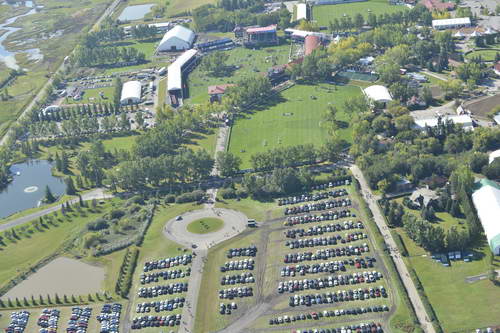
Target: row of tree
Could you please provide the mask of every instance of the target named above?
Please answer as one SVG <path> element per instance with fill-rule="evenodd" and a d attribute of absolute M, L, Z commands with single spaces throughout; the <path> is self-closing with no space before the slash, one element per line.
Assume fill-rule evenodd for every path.
<path fill-rule="evenodd" d="M 86 67 L 92 67 L 110 65 L 116 66 L 121 63 L 127 64 L 132 63 L 139 63 L 144 62 L 146 57 L 144 53 L 133 47 L 122 47 L 122 48 L 114 46 L 94 48 L 87 48 L 81 45 L 76 47 L 73 57 L 74 62 L 79 66 Z"/>

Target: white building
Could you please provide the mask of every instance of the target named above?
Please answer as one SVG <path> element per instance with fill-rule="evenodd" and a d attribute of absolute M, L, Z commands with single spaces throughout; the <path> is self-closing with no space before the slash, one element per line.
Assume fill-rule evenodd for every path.
<path fill-rule="evenodd" d="M 374 102 L 381 103 L 387 103 L 393 100 L 391 95 L 389 91 L 385 86 L 379 85 L 373 85 L 368 87 L 363 90 L 364 93 L 368 99 Z"/>
<path fill-rule="evenodd" d="M 168 51 L 174 51 L 185 50 L 190 49 L 194 41 L 195 37 L 195 33 L 191 30 L 181 25 L 177 25 L 166 33 L 160 42 L 158 46 L 157 51 L 161 52 Z"/>
<path fill-rule="evenodd" d="M 45 116 L 46 115 L 53 113 L 58 112 L 61 110 L 61 107 L 57 105 L 52 105 L 45 107 L 42 111 L 42 112 Z"/>
<path fill-rule="evenodd" d="M 471 22 L 469 17 L 465 17 L 463 18 L 441 19 L 432 21 L 432 26 L 433 28 L 438 30 L 453 29 L 457 29 L 471 26 Z"/>
<path fill-rule="evenodd" d="M 168 91 L 182 90 L 182 75 L 183 67 L 195 57 L 198 51 L 194 49 L 190 49 L 177 58 L 168 68 L 168 81 L 167 83 Z"/>
<path fill-rule="evenodd" d="M 473 130 L 473 122 L 472 118 L 468 115 L 446 115 L 441 118 L 442 123 L 449 120 L 453 122 L 454 124 L 458 124 L 462 125 L 465 130 Z M 436 127 L 439 121 L 439 117 L 431 117 L 433 118 L 420 119 L 416 119 L 415 122 L 417 128 L 424 129 L 426 126 L 431 127 Z"/>
<path fill-rule="evenodd" d="M 482 181 L 482 185 L 481 188 L 473 193 L 472 199 L 487 238 L 489 246 L 495 255 L 500 255 L 500 190 L 495 183 L 487 181 Z"/>
<path fill-rule="evenodd" d="M 494 151 L 489 154 L 489 164 L 491 164 L 496 158 L 500 158 L 500 149 L 495 151 Z"/>
<path fill-rule="evenodd" d="M 120 105 L 137 104 L 141 102 L 141 91 L 142 87 L 140 82 L 138 81 L 129 81 L 125 83 L 124 82 L 122 89 L 120 101 Z"/>
<path fill-rule="evenodd" d="M 307 20 L 309 19 L 308 15 L 308 11 L 307 6 L 305 3 L 300 3 L 296 5 L 296 20 L 303 20 L 301 19 Z"/>

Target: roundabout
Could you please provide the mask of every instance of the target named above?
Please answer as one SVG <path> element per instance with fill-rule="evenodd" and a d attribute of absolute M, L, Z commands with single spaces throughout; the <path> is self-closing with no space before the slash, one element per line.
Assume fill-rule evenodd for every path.
<path fill-rule="evenodd" d="M 169 220 L 164 228 L 164 233 L 166 237 L 189 248 L 195 248 L 199 250 L 206 250 L 219 243 L 235 236 L 244 231 L 247 225 L 247 217 L 243 214 L 234 210 L 215 208 L 206 208 L 199 210 L 188 212 L 176 218 Z"/>

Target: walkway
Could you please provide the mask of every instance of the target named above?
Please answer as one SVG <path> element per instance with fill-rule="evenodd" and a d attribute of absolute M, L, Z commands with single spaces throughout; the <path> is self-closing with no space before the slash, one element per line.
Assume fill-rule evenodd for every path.
<path fill-rule="evenodd" d="M 8 222 L 0 225 L 0 232 L 2 232 L 13 227 L 29 222 L 43 216 L 60 210 L 62 205 L 59 204 L 36 212 L 25 216 L 23 216 Z M 82 199 L 85 201 L 93 200 L 94 199 L 98 200 L 111 198 L 114 196 L 111 194 L 104 193 L 104 189 L 98 188 L 86 193 L 82 195 Z M 75 198 L 68 201 L 71 205 L 79 202 L 79 198 Z"/>
<path fill-rule="evenodd" d="M 383 236 L 384 240 L 396 267 L 399 275 L 404 285 L 422 328 L 427 333 L 436 333 L 435 329 L 430 321 L 425 309 L 422 301 L 413 281 L 410 276 L 407 268 L 398 250 L 395 242 L 377 203 L 377 199 L 372 193 L 364 176 L 358 166 L 352 165 L 350 168 L 355 178 L 359 181 L 361 188 L 361 192 L 371 211 L 378 228 Z"/>
<path fill-rule="evenodd" d="M 246 229 L 247 217 L 242 213 L 232 210 L 216 208 L 209 204 L 203 209 L 186 213 L 181 216 L 182 220 L 173 219 L 168 221 L 164 229 L 165 236 L 171 240 L 188 248 L 195 248 L 194 252 L 195 256 L 193 260 L 188 290 L 186 297 L 186 305 L 183 309 L 182 316 L 182 321 L 178 331 L 180 333 L 189 333 L 193 331 L 195 322 L 198 299 L 199 292 L 203 275 L 204 265 L 207 260 L 208 249 L 237 235 Z M 186 230 L 187 226 L 190 222 L 207 217 L 213 217 L 221 219 L 225 222 L 222 229 L 218 231 L 206 234 L 194 234 Z"/>

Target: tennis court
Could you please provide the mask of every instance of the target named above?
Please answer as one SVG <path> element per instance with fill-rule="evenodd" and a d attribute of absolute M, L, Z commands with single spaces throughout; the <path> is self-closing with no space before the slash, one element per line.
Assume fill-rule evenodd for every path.
<path fill-rule="evenodd" d="M 336 74 L 342 77 L 347 78 L 350 80 L 355 80 L 373 82 L 377 81 L 379 77 L 377 74 L 366 73 L 356 72 L 347 71 L 343 71 Z"/>

